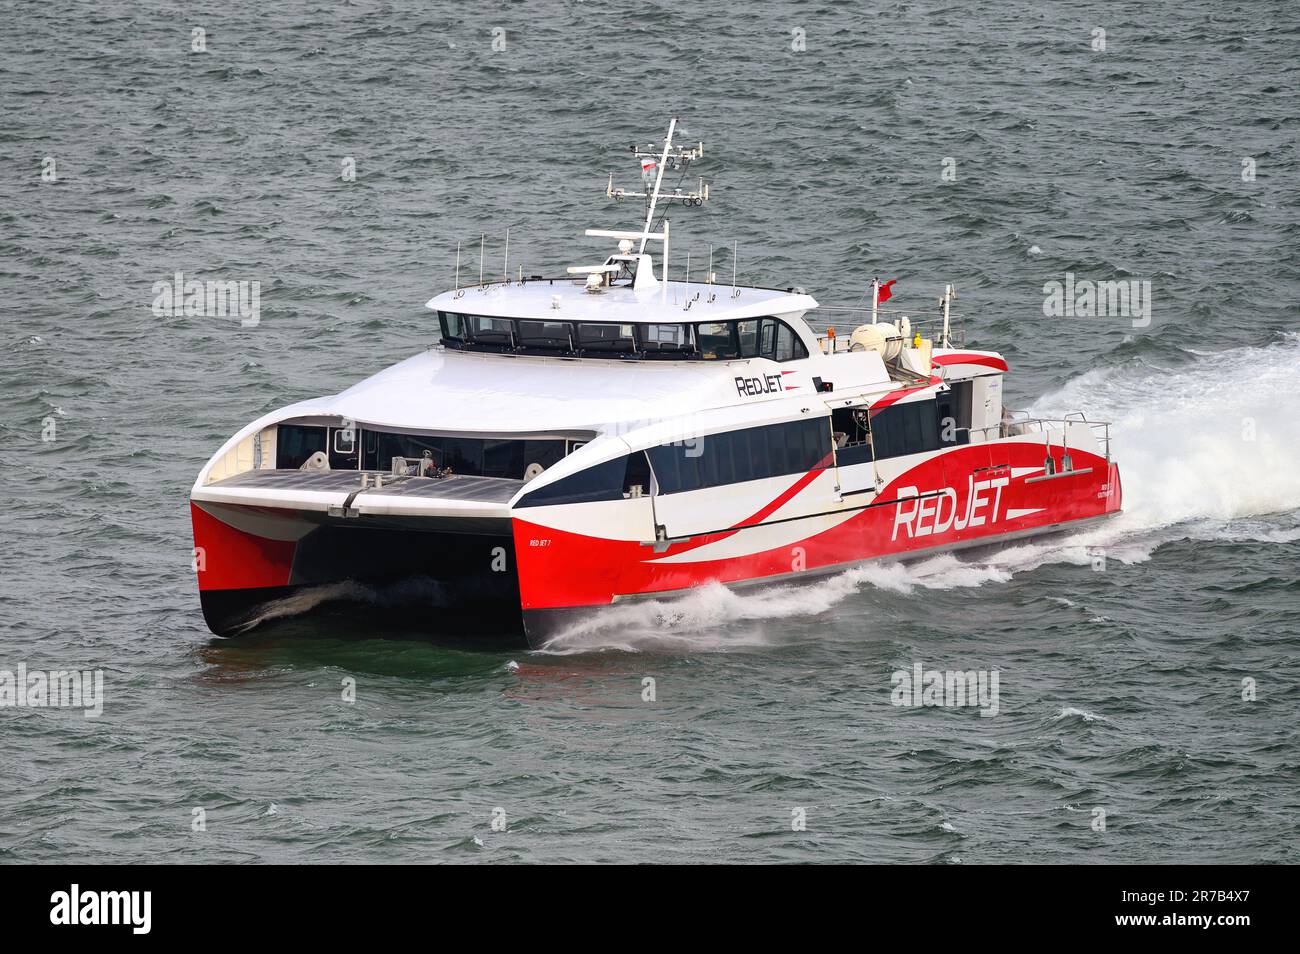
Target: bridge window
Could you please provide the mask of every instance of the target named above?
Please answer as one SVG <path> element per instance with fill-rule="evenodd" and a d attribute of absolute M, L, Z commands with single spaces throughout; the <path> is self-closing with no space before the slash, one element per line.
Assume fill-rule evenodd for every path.
<path fill-rule="evenodd" d="M 699 352 L 706 359 L 724 360 L 737 358 L 739 354 L 735 324 L 731 322 L 714 322 L 696 325 L 696 336 Z"/>
<path fill-rule="evenodd" d="M 570 325 L 566 322 L 522 319 L 518 323 L 518 338 L 520 345 L 527 349 L 566 351 L 572 350 L 573 345 Z"/>
<path fill-rule="evenodd" d="M 643 325 L 639 327 L 642 350 L 648 353 L 687 353 L 693 350 L 690 334 L 690 325 L 671 323 L 673 324 L 656 323 Z"/>
<path fill-rule="evenodd" d="M 773 319 L 767 319 L 776 323 L 775 341 L 772 359 L 779 362 L 804 358 L 808 356 L 806 348 L 790 327 L 782 322 L 777 322 Z"/>
<path fill-rule="evenodd" d="M 784 322 L 772 317 L 695 324 L 665 323 L 575 322 L 540 318 L 522 319 L 438 312 L 442 333 L 441 342 L 445 347 L 464 350 L 542 352 L 593 357 L 732 360 L 740 358 L 765 358 L 776 362 L 808 358 L 808 350 L 794 330 Z"/>
<path fill-rule="evenodd" d="M 612 353 L 632 353 L 637 351 L 633 324 L 578 323 L 579 348 L 584 351 L 594 351 Z"/>
<path fill-rule="evenodd" d="M 760 339 L 759 335 L 760 321 L 756 319 L 749 319 L 736 322 L 739 341 L 740 357 L 745 358 L 755 358 L 760 356 Z"/>

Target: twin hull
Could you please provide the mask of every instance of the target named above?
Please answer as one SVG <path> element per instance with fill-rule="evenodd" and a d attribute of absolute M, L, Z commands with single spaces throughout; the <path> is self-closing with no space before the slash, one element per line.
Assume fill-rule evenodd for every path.
<path fill-rule="evenodd" d="M 416 629 L 468 633 L 524 633 L 532 646 L 540 645 L 576 618 L 621 600 L 676 594 L 707 583 L 740 584 L 808 577 L 872 559 L 906 557 L 1026 537 L 1116 513 L 1123 502 L 1117 465 L 1103 456 L 1072 448 L 1069 471 L 1058 447 L 1048 452 L 1041 440 L 1024 437 L 977 443 L 879 463 L 893 474 L 877 491 L 872 464 L 818 467 L 800 474 L 667 495 L 545 506 L 504 508 L 497 517 L 343 516 L 325 511 L 195 500 L 191 502 L 201 598 L 208 626 L 219 635 L 236 634 L 261 621 L 340 601 L 394 611 Z"/>

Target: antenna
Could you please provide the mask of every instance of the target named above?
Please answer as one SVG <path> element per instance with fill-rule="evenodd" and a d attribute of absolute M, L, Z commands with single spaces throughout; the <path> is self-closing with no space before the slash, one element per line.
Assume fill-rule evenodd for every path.
<path fill-rule="evenodd" d="M 733 245 L 733 285 L 731 297 L 735 298 L 739 296 L 739 290 L 737 287 L 737 266 L 738 244 L 738 240 L 734 240 Z"/>
<path fill-rule="evenodd" d="M 707 283 L 712 287 L 715 283 L 715 274 L 713 270 L 713 254 L 714 246 L 710 243 L 709 250 L 709 259 L 708 272 L 706 276 Z M 716 299 L 716 293 L 711 289 L 707 300 L 710 304 Z"/>
<path fill-rule="evenodd" d="M 484 285 L 484 260 L 485 238 L 485 234 L 481 232 L 480 251 L 480 271 L 479 284 L 481 290 Z"/>
<path fill-rule="evenodd" d="M 683 310 L 689 310 L 694 300 L 690 298 L 690 291 L 689 287 L 690 281 L 690 260 L 691 254 L 688 248 L 686 259 L 686 281 L 685 285 L 686 303 Z"/>
<path fill-rule="evenodd" d="M 641 163 L 645 191 L 630 191 L 613 185 L 613 172 L 609 174 L 606 195 L 619 201 L 628 198 L 643 198 L 647 200 L 647 211 L 645 223 L 641 233 L 638 254 L 644 253 L 646 240 L 658 237 L 651 232 L 656 208 L 661 198 L 669 201 L 679 200 L 686 206 L 701 206 L 709 199 L 709 187 L 700 176 L 697 189 L 685 192 L 678 188 L 668 195 L 662 193 L 662 182 L 665 169 L 670 165 L 675 170 L 686 170 L 693 161 L 703 158 L 704 148 L 702 141 L 693 147 L 672 147 L 678 118 L 673 116 L 661 150 L 657 154 L 632 145 L 631 152 Z"/>
<path fill-rule="evenodd" d="M 956 297 L 952 284 L 947 284 L 942 302 L 942 316 L 943 320 L 942 329 L 942 347 L 946 349 L 950 347 L 950 301 Z"/>
<path fill-rule="evenodd" d="M 508 253 L 509 255 L 509 239 L 510 231 L 507 227 L 505 239 L 505 252 L 503 268 L 503 280 L 504 284 L 509 284 Z"/>
<path fill-rule="evenodd" d="M 456 255 L 454 293 L 453 297 L 457 298 L 461 297 L 461 291 L 459 285 L 459 274 L 461 250 L 461 243 L 459 240 L 457 243 Z"/>

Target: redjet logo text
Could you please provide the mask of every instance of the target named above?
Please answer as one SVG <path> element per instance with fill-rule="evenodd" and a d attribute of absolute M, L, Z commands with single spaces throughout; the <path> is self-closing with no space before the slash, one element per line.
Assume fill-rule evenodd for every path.
<path fill-rule="evenodd" d="M 1004 515 L 1001 506 L 1002 490 L 1009 482 L 1008 476 L 976 481 L 973 476 L 968 478 L 965 508 L 960 508 L 956 491 L 947 487 L 923 494 L 915 487 L 899 487 L 898 494 L 899 501 L 896 505 L 895 518 L 891 540 L 897 540 L 900 529 L 906 530 L 907 538 L 912 538 L 945 533 L 951 529 L 960 530 L 999 522 Z"/>
<path fill-rule="evenodd" d="M 780 374 L 767 374 L 767 375 L 751 377 L 737 376 L 734 379 L 737 390 L 739 396 L 755 396 L 765 394 L 781 392 L 784 388 Z"/>

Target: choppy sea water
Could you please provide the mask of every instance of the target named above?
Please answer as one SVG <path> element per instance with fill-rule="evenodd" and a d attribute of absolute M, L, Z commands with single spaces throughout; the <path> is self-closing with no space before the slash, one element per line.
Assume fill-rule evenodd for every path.
<path fill-rule="evenodd" d="M 0 516 L 0 668 L 103 668 L 104 714 L 0 707 L 0 859 L 7 861 L 862 861 L 975 862 L 1299 861 L 1300 700 L 1300 247 L 1297 133 L 1300 15 L 1293 4 L 762 4 L 742 16 L 730 4 L 319 4 L 171 6 L 111 3 L 17 7 L 0 33 L 0 468 L 12 489 Z M 635 182 L 627 144 L 654 140 L 676 112 L 685 138 L 705 140 L 712 203 L 673 214 L 675 259 L 738 243 L 741 280 L 805 287 L 827 304 L 859 303 L 872 275 L 897 279 L 895 303 L 928 314 L 945 281 L 956 284 L 970 344 L 1006 352 L 1010 404 L 1112 420 L 1127 512 L 1104 528 L 1000 552 L 859 569 L 804 587 L 701 591 L 684 602 L 623 609 L 540 652 L 468 650 L 345 619 L 289 620 L 236 641 L 213 640 L 201 621 L 191 567 L 187 490 L 205 459 L 247 419 L 300 398 L 333 391 L 432 344 L 436 332 L 422 302 L 451 284 L 455 246 L 486 233 L 493 262 L 511 228 L 511 261 L 548 274 L 604 252 L 581 229 L 630 226 L 638 210 L 603 199 L 606 173 Z M 153 284 L 181 271 L 188 277 L 262 282 L 260 323 L 153 315 Z M 914 667 L 999 671 L 999 713 L 891 705 L 891 675 Z M 1152 320 L 1043 317 L 1044 284 L 1065 277 L 1151 281 Z"/>

